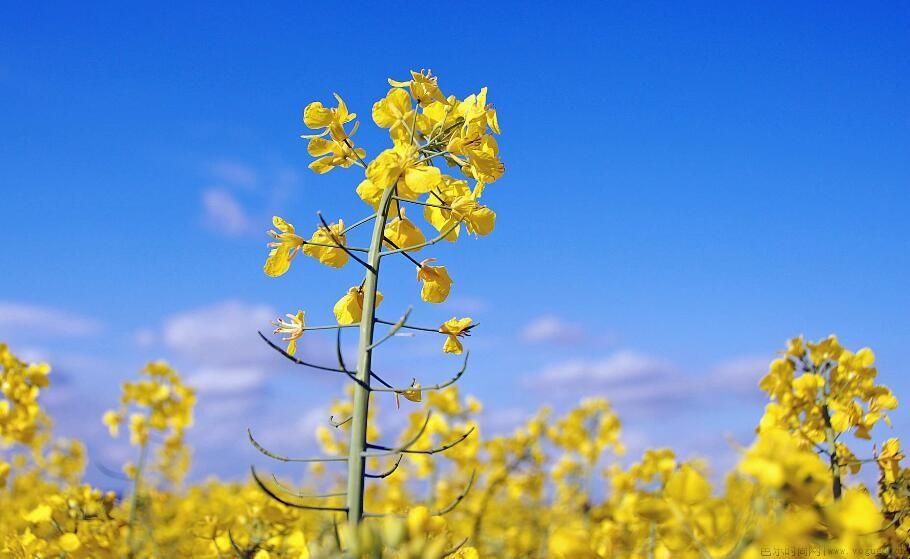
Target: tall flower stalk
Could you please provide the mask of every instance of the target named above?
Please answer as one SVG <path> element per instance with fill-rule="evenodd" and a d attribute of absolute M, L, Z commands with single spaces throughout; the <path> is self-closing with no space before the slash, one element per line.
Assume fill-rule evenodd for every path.
<path fill-rule="evenodd" d="M 340 268 L 353 261 L 365 269 L 360 286 L 350 287 L 333 308 L 336 325 L 307 326 L 303 310 L 274 322 L 276 334 L 282 334 L 286 349 L 259 333 L 268 344 L 295 363 L 323 371 L 346 374 L 353 385 L 352 415 L 332 423 L 338 426 L 349 422 L 350 436 L 347 456 L 316 458 L 288 458 L 265 449 L 249 434 L 254 446 L 269 457 L 288 462 L 347 462 L 347 481 L 343 504 L 308 504 L 289 500 L 280 488 L 271 487 L 253 470 L 254 479 L 269 495 L 290 506 L 307 509 L 345 512 L 351 525 L 357 525 L 365 516 L 380 516 L 363 510 L 366 480 L 391 476 L 405 454 L 433 454 L 445 451 L 469 437 L 470 431 L 435 448 L 413 448 L 421 434 L 401 446 L 384 446 L 368 441 L 370 395 L 377 391 L 419 402 L 424 391 L 441 389 L 454 383 L 464 373 L 468 357 L 454 378 L 426 387 L 414 381 L 410 386 L 396 387 L 382 378 L 373 368 L 373 352 L 402 329 L 444 335 L 442 347 L 444 353 L 461 354 L 464 350 L 462 341 L 476 325 L 471 318 L 455 317 L 436 327 L 409 325 L 410 308 L 395 322 L 376 316 L 382 296 L 378 289 L 382 259 L 398 256 L 414 265 L 422 299 L 433 304 L 445 302 L 454 283 L 446 267 L 429 258 L 418 261 L 412 254 L 442 241 L 455 242 L 465 232 L 474 236 L 490 234 L 495 224 L 495 213 L 479 201 L 487 185 L 497 180 L 504 172 L 494 134 L 500 133 L 496 111 L 486 102 L 486 87 L 462 100 L 441 94 L 435 75 L 413 71 L 408 81 L 389 80 L 391 90 L 371 107 L 374 123 L 388 131 L 393 145 L 367 163 L 365 150 L 355 145 L 353 138 L 359 123 L 338 94 L 336 107 L 325 107 L 320 101 L 307 105 L 302 120 L 314 133 L 306 136 L 309 154 L 317 158 L 308 166 L 319 175 L 337 168 L 361 168 L 365 175 L 356 188 L 357 195 L 375 211 L 345 228 L 344 221 L 329 223 L 317 212 L 320 223 L 308 240 L 297 233 L 293 225 L 276 215 L 264 271 L 268 276 L 284 275 L 300 252 L 330 267 Z M 310 330 L 336 330 L 337 366 L 311 363 L 296 356 L 299 339 Z M 349 371 L 341 352 L 341 330 L 358 327 L 359 337 L 356 368 Z M 372 221 L 372 233 L 367 247 L 350 246 L 347 237 L 353 230 Z M 407 214 L 407 205 L 420 212 L 438 234 L 428 240 Z M 367 458 L 391 457 L 396 461 L 390 470 L 380 473 L 366 472 Z M 463 499 L 473 482 L 473 475 L 453 503 L 435 512 L 446 513 Z M 461 178 L 445 174 L 437 163 L 460 172 Z M 389 327 L 377 341 L 376 325 Z M 336 494 L 305 496 L 309 498 L 338 498 Z"/>

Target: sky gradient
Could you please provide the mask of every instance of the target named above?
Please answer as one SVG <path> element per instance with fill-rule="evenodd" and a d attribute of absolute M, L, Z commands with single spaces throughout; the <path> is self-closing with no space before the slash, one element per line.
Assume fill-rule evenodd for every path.
<path fill-rule="evenodd" d="M 123 441 L 109 442 L 99 419 L 115 403 L 120 386 L 149 358 L 167 358 L 200 388 L 194 475 L 240 476 L 255 457 L 244 441 L 247 425 L 287 453 L 313 448 L 312 433 L 342 381 L 288 366 L 255 338 L 274 316 L 304 308 L 311 322 L 330 322 L 332 305 L 361 275 L 354 265 L 337 272 L 302 258 L 279 280 L 262 274 L 270 216 L 277 212 L 306 232 L 316 225 L 315 210 L 352 222 L 368 212 L 353 190 L 362 177 L 355 168 L 318 176 L 309 171 L 300 112 L 307 103 L 339 93 L 363 121 L 357 140 L 374 156 L 389 143 L 369 118 L 371 104 L 410 69 L 433 68 L 445 93 L 463 97 L 487 85 L 503 126 L 500 145 L 507 172 L 484 196 L 499 218 L 492 236 L 428 250 L 446 264 L 456 283 L 450 301 L 438 307 L 418 303 L 412 320 L 431 325 L 465 313 L 483 324 L 469 341 L 473 362 L 460 387 L 483 400 L 488 431 L 507 429 L 545 403 L 561 410 L 584 396 L 603 395 L 617 404 L 632 454 L 646 446 L 671 445 L 686 454 L 709 456 L 719 471 L 736 459 L 728 437 L 748 444 L 764 403 L 755 385 L 787 338 L 802 333 L 813 340 L 836 332 L 848 348 L 873 347 L 883 383 L 908 402 L 910 238 L 910 9 L 896 2 L 849 6 L 824 4 L 636 3 L 634 8 L 599 3 L 567 9 L 559 4 L 424 6 L 376 10 L 350 3 L 336 5 L 190 6 L 162 13 L 159 5 L 12 5 L 0 34 L 0 98 L 3 273 L 0 277 L 0 337 L 21 353 L 53 363 L 55 384 L 46 397 L 60 433 L 84 437 L 94 458 L 111 466 L 131 457 Z M 379 368 L 400 381 L 437 382 L 458 368 L 457 359 L 439 356 L 438 338 L 399 339 L 379 357 Z M 388 266 L 382 315 L 392 319 L 420 297 L 412 266 L 403 260 Z M 332 339 L 308 334 L 303 353 L 331 360 Z M 895 417 L 895 434 L 910 435 L 907 413 Z"/>

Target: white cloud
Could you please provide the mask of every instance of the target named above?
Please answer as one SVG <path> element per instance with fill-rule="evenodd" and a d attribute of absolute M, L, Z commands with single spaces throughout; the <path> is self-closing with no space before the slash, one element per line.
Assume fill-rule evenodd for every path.
<path fill-rule="evenodd" d="M 200 364 L 235 365 L 263 364 L 263 356 L 273 359 L 276 355 L 267 349 L 257 335 L 257 330 L 268 330 L 269 322 L 279 315 L 271 306 L 259 304 L 249 304 L 238 301 L 227 301 L 175 315 L 165 321 L 162 330 L 162 338 L 166 347 Z"/>
<path fill-rule="evenodd" d="M 210 165 L 209 170 L 213 177 L 220 181 L 237 186 L 252 187 L 258 182 L 258 176 L 255 170 L 251 167 L 243 163 L 227 160 L 219 160 Z"/>
<path fill-rule="evenodd" d="M 538 343 L 543 342 L 561 344 L 572 344 L 580 342 L 585 338 L 584 329 L 579 325 L 553 315 L 542 315 L 531 321 L 521 333 L 521 340 L 530 343 Z"/>
<path fill-rule="evenodd" d="M 203 192 L 202 199 L 205 224 L 216 232 L 230 236 L 242 235 L 250 231 L 250 220 L 244 208 L 231 193 L 221 188 L 209 188 Z"/>
<path fill-rule="evenodd" d="M 772 356 L 743 356 L 724 361 L 716 365 L 709 376 L 708 380 L 713 387 L 724 390 L 735 391 L 739 393 L 751 393 L 758 394 L 758 383 L 767 371 Z"/>
<path fill-rule="evenodd" d="M 622 350 L 613 353 L 604 358 L 596 360 L 575 359 L 548 366 L 531 378 L 531 385 L 542 388 L 551 388 L 582 383 L 586 386 L 613 386 L 646 381 L 669 376 L 675 373 L 674 365 L 666 361 L 630 350 Z"/>
<path fill-rule="evenodd" d="M 0 332 L 5 336 L 13 334 L 38 335 L 42 337 L 53 336 L 83 337 L 94 335 L 102 330 L 102 324 L 97 320 L 65 311 L 61 309 L 46 306 L 0 301 Z"/>
<path fill-rule="evenodd" d="M 266 376 L 263 370 L 257 367 L 204 367 L 194 371 L 187 380 L 187 384 L 197 389 L 202 394 L 222 394 L 247 393 L 259 389 L 264 383 Z"/>

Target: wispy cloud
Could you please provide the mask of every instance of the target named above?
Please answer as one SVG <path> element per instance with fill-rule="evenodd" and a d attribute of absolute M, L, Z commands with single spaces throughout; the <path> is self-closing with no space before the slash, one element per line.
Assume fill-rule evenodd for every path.
<path fill-rule="evenodd" d="M 39 336 L 57 336 L 80 337 L 90 336 L 99 333 L 103 327 L 102 323 L 95 319 L 54 307 L 6 301 L 0 301 L 0 332 L 3 336 L 16 335 Z"/>
<path fill-rule="evenodd" d="M 263 362 L 263 354 L 275 355 L 265 349 L 256 332 L 268 327 L 270 321 L 279 315 L 270 305 L 246 303 L 235 299 L 193 309 L 173 315 L 165 320 L 161 329 L 161 338 L 166 348 L 200 365 L 239 365 L 259 364 Z"/>
<path fill-rule="evenodd" d="M 244 163 L 231 160 L 223 159 L 211 163 L 208 169 L 213 178 L 221 182 L 236 186 L 249 187 L 255 186 L 259 181 L 258 173 L 250 166 Z"/>
<path fill-rule="evenodd" d="M 251 221 L 245 209 L 233 194 L 222 188 L 208 188 L 202 194 L 202 202 L 205 225 L 215 232 L 229 236 L 239 236 L 251 232 Z"/>
<path fill-rule="evenodd" d="M 542 315 L 528 323 L 521 333 L 521 339 L 526 342 L 533 343 L 576 344 L 586 339 L 584 328 L 580 325 L 566 320 L 554 315 Z"/>
<path fill-rule="evenodd" d="M 599 359 L 572 359 L 547 366 L 531 378 L 530 382 L 532 386 L 540 388 L 554 388 L 576 384 L 583 384 L 589 387 L 599 387 L 638 384 L 676 375 L 676 367 L 667 361 L 641 353 L 629 350 L 621 350 Z"/>
<path fill-rule="evenodd" d="M 598 359 L 571 359 L 550 364 L 528 378 L 525 384 L 527 388 L 546 391 L 552 395 L 576 396 L 598 392 L 605 394 L 616 404 L 631 406 L 655 406 L 675 402 L 698 402 L 708 394 L 746 398 L 759 395 L 757 383 L 766 370 L 770 358 L 759 356 L 744 356 L 721 362 L 705 372 L 684 372 L 681 367 L 665 359 L 630 350 L 620 350 Z"/>

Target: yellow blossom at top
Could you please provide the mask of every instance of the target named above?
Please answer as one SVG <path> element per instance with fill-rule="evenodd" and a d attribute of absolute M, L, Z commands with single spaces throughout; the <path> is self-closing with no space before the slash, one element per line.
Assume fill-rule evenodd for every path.
<path fill-rule="evenodd" d="M 395 142 L 394 148 L 383 150 L 366 168 L 366 177 L 374 186 L 384 190 L 390 188 L 397 187 L 399 196 L 409 199 L 416 199 L 419 194 L 427 193 L 441 181 L 441 173 L 439 168 L 422 159 L 420 152 L 415 146 L 402 142 Z"/>
<path fill-rule="evenodd" d="M 407 88 L 410 92 L 412 97 L 422 105 L 425 106 L 435 101 L 439 102 L 446 103 L 446 99 L 442 94 L 438 86 L 437 77 L 429 70 L 419 72 L 411 71 L 411 80 L 407 81 L 397 81 L 390 78 L 388 82 L 392 87 Z"/>
<path fill-rule="evenodd" d="M 336 92 L 334 96 L 338 104 L 336 108 L 325 107 L 322 103 L 317 101 L 308 104 L 304 110 L 303 119 L 306 126 L 312 129 L 321 130 L 320 134 L 303 136 L 309 138 L 323 136 L 329 133 L 335 140 L 342 140 L 348 137 L 348 133 L 344 129 L 344 125 L 356 118 L 356 113 L 349 113 L 346 105 L 340 96 Z"/>

